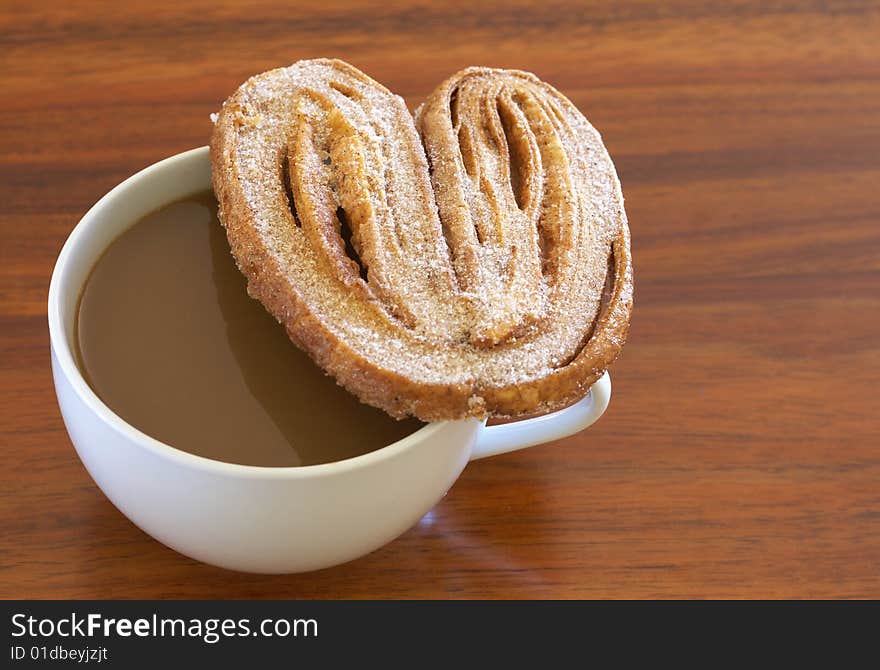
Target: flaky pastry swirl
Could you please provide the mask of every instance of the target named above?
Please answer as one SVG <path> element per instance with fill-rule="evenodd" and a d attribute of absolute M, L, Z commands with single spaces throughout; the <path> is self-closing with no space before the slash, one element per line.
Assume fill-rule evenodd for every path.
<path fill-rule="evenodd" d="M 285 326 L 289 337 L 358 398 L 393 415 L 433 420 L 492 415 L 512 417 L 551 411 L 579 399 L 618 355 L 627 331 L 632 304 L 632 273 L 628 228 L 617 174 L 598 133 L 563 95 L 529 73 L 471 67 L 452 76 L 432 92 L 413 118 L 401 99 L 347 63 L 324 59 L 302 62 L 253 77 L 222 105 L 211 141 L 213 181 L 233 255 L 248 280 L 248 290 Z"/>

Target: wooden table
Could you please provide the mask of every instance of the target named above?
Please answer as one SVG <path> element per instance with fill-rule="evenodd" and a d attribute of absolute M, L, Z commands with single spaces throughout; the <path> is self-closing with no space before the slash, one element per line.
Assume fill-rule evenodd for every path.
<path fill-rule="evenodd" d="M 320 2 L 313 6 L 213 1 L 134 4 L 4 3 L 0 12 L 0 365 L 0 597 L 422 598 L 880 597 L 880 105 L 880 11 L 869 3 L 739 2 L 735 3 L 573 2 L 496 3 Z M 81 466 L 64 430 L 52 389 L 45 308 L 50 269 L 67 235 L 87 208 L 118 181 L 158 159 L 207 142 L 210 112 L 250 74 L 321 54 L 346 58 L 415 104 L 442 78 L 469 63 L 531 69 L 566 93 L 600 130 L 619 169 L 633 234 L 637 300 L 629 342 L 612 372 L 615 392 L 607 415 L 586 433 L 562 442 L 471 464 L 451 492 L 422 522 L 387 547 L 350 564 L 308 575 L 254 576 L 218 570 L 182 557 L 139 531 L 106 500 Z"/>

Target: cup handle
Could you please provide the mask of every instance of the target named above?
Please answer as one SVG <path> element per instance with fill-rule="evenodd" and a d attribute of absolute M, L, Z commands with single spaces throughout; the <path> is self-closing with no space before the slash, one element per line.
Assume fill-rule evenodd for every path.
<path fill-rule="evenodd" d="M 470 461 L 513 451 L 563 438 L 581 431 L 588 427 L 601 417 L 609 404 L 611 393 L 611 379 L 607 372 L 594 383 L 586 396 L 575 404 L 561 410 L 534 418 L 498 425 L 484 427 L 470 455 Z"/>

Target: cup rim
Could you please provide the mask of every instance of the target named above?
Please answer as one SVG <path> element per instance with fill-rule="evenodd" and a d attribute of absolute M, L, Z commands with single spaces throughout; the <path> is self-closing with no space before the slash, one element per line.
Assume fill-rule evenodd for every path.
<path fill-rule="evenodd" d="M 245 475 L 261 478 L 299 478 L 336 474 L 368 466 L 396 455 L 433 436 L 455 421 L 432 422 L 395 442 L 370 452 L 338 461 L 303 466 L 266 466 L 231 463 L 193 454 L 153 437 L 130 424 L 103 402 L 87 383 L 75 361 L 61 314 L 61 298 L 72 290 L 81 291 L 83 284 L 71 288 L 65 278 L 67 269 L 77 257 L 78 245 L 87 235 L 109 203 L 126 196 L 127 191 L 154 174 L 190 161 L 208 160 L 209 147 L 203 146 L 167 157 L 131 175 L 102 196 L 83 216 L 69 234 L 57 258 L 51 277 L 48 296 L 48 318 L 50 345 L 58 367 L 78 397 L 94 415 L 119 434 L 158 456 L 188 467 L 211 471 L 220 475 Z M 467 419 L 462 421 L 486 422 L 476 419 Z"/>

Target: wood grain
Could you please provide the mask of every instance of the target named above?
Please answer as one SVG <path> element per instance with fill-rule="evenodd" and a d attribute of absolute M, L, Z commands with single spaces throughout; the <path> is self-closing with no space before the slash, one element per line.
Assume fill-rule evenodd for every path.
<path fill-rule="evenodd" d="M 0 309 L 0 528 L 0 597 L 100 598 L 669 597 L 880 597 L 880 415 L 876 391 L 880 363 L 880 6 L 861 2 L 643 2 L 423 3 L 401 2 L 240 3 L 214 0 L 184 3 L 2 3 L 0 13 Z M 147 537 L 117 512 L 90 480 L 69 443 L 55 401 L 50 373 L 45 303 L 53 261 L 77 219 L 110 187 L 149 163 L 208 141 L 210 112 L 248 75 L 307 57 L 344 57 L 415 104 L 443 77 L 468 64 L 530 69 L 566 93 L 601 131 L 620 172 L 633 234 L 637 300 L 629 343 L 613 370 L 614 396 L 607 415 L 589 431 L 561 442 L 471 464 L 451 492 L 419 525 L 388 546 L 348 565 L 307 575 L 268 577 L 229 573 L 184 558 Z"/>

